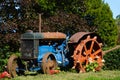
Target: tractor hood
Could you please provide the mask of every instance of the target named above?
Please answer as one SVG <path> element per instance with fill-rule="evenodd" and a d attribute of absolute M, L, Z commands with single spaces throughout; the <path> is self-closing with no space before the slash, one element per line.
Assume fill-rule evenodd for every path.
<path fill-rule="evenodd" d="M 40 33 L 36 32 L 33 33 L 32 31 L 27 31 L 27 32 L 21 35 L 21 39 L 65 39 L 66 38 L 66 34 L 59 32 L 44 32 Z"/>

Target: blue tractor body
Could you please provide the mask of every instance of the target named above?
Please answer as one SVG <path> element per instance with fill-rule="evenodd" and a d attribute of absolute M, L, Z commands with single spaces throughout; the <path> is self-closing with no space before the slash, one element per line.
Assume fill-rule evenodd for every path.
<path fill-rule="evenodd" d="M 42 66 L 41 68 L 43 61 L 42 63 L 43 58 L 47 53 L 51 53 L 54 56 L 58 66 L 61 67 L 66 67 L 69 63 L 69 61 L 67 57 L 66 56 L 66 55 L 68 51 L 68 49 L 66 48 L 68 44 L 68 39 L 66 39 L 66 35 L 62 33 L 58 32 L 54 32 L 52 33 L 48 32 L 44 33 L 38 33 L 29 32 L 22 34 L 21 39 L 21 51 L 22 55 L 21 57 L 23 60 L 30 61 L 29 64 L 30 65 L 29 68 L 30 71 L 37 71 L 42 69 Z"/>
<path fill-rule="evenodd" d="M 42 60 L 44 56 L 46 53 L 50 53 L 54 55 L 59 66 L 63 66 L 64 67 L 68 65 L 69 63 L 68 59 L 65 57 L 66 55 L 65 56 L 66 52 L 65 50 L 64 52 L 64 48 L 62 51 L 61 47 L 62 48 L 65 46 L 62 44 L 59 46 L 57 47 L 60 47 L 58 51 L 57 48 L 54 43 L 54 45 L 53 45 L 43 45 L 39 46 L 39 50 L 38 59 L 37 58 L 38 62 L 38 63 L 42 63 Z"/>

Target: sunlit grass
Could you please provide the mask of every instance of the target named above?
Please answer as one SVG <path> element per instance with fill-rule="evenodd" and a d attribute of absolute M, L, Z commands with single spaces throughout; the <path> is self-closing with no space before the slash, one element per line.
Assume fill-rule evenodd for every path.
<path fill-rule="evenodd" d="M 60 73 L 52 75 L 42 74 L 32 75 L 22 76 L 18 76 L 14 78 L 10 79 L 9 80 L 120 80 L 120 71 L 107 71 L 93 72 L 82 73 L 68 72 L 61 71 Z M 2 79 L 4 80 L 8 80 L 9 79 Z"/>

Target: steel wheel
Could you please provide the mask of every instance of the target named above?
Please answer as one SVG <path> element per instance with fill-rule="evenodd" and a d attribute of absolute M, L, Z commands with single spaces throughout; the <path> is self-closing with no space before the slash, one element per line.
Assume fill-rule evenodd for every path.
<path fill-rule="evenodd" d="M 74 68 L 79 72 L 86 72 L 86 66 L 91 63 L 97 62 L 98 63 L 98 67 L 95 68 L 95 70 L 100 70 L 102 66 L 102 61 L 103 57 L 102 48 L 101 50 L 102 43 L 98 43 L 97 40 L 97 36 L 96 36 L 93 38 L 92 38 L 89 36 L 87 36 L 87 38 L 83 40 L 79 43 L 75 49 L 73 56 L 72 56 L 74 60 L 74 64 L 73 68 Z"/>
<path fill-rule="evenodd" d="M 55 58 L 53 54 L 49 53 L 45 54 L 45 56 L 43 58 L 42 63 L 42 67 L 43 73 L 47 74 L 51 74 L 50 71 L 51 70 L 55 70 L 57 66 L 57 63 Z"/>
<path fill-rule="evenodd" d="M 8 65 L 8 70 L 9 74 L 13 77 L 17 76 L 16 69 L 18 67 L 17 60 L 18 57 L 15 55 L 11 55 L 9 59 L 8 58 L 8 63 L 7 67 Z"/>

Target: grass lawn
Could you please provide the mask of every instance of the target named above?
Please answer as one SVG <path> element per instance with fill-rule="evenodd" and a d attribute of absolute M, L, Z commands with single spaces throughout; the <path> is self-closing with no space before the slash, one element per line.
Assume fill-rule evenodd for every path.
<path fill-rule="evenodd" d="M 42 74 L 38 74 L 33 76 L 33 75 L 22 76 L 18 76 L 14 78 L 10 79 L 2 79 L 5 80 L 120 80 L 120 71 L 107 71 L 93 72 L 81 73 L 67 72 L 61 71 L 63 72 L 61 72 L 57 74 L 52 75 Z"/>

